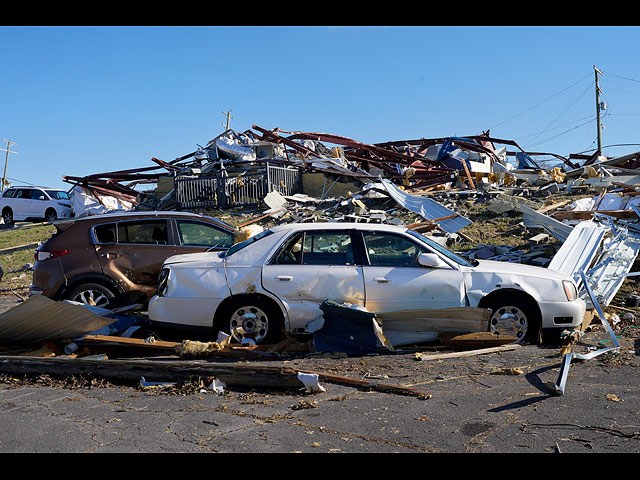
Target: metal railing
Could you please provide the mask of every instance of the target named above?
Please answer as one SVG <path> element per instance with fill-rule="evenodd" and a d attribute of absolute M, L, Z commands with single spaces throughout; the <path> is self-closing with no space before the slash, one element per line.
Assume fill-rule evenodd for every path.
<path fill-rule="evenodd" d="M 291 195 L 301 191 L 301 179 L 300 170 L 295 167 L 277 167 L 266 164 L 264 172 L 256 172 L 233 176 L 214 175 L 193 177 L 189 176 L 179 176 L 175 178 L 174 185 L 176 197 L 176 210 L 183 210 L 201 208 L 224 209 L 235 207 L 258 206 L 262 204 L 265 196 L 270 192 L 275 190 L 284 195 Z"/>

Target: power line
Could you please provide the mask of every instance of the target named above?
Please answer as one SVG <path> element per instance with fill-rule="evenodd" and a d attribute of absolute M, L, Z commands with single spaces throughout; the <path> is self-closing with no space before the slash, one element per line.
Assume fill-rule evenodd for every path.
<path fill-rule="evenodd" d="M 544 139 L 534 144 L 530 144 L 527 146 L 536 146 L 559 137 L 575 130 L 591 123 L 592 123 L 593 119 L 589 119 L 588 121 L 574 127 L 558 134 L 554 136 Z"/>
<path fill-rule="evenodd" d="M 635 82 L 640 83 L 640 80 L 635 79 L 627 77 L 625 77 L 617 75 L 607 72 L 606 74 L 609 76 Z"/>
<path fill-rule="evenodd" d="M 551 96 L 535 105 L 527 109 L 522 112 L 511 117 L 489 128 L 493 129 L 515 118 L 536 108 L 546 102 L 566 91 L 573 87 L 591 75 L 589 74 L 583 77 L 571 85 Z"/>
<path fill-rule="evenodd" d="M 586 121 L 584 120 L 592 121 L 595 119 L 595 115 L 590 115 L 590 116 L 577 119 L 559 126 L 554 127 L 549 130 L 557 130 L 561 128 L 564 128 L 568 126 L 576 123 Z M 522 140 L 539 135 L 539 132 L 526 135 L 522 135 L 514 138 L 522 144 Z"/>
<path fill-rule="evenodd" d="M 543 134 L 546 130 L 547 131 L 552 124 L 572 107 L 579 100 L 591 89 L 592 84 L 590 84 L 585 91 L 581 94 L 562 112 L 540 132 L 536 135 L 536 136 L 532 141 L 532 142 L 536 140 L 536 138 Z M 535 145 L 538 145 L 543 142 L 537 142 L 539 143 Z M 579 127 L 574 127 L 577 128 Z"/>

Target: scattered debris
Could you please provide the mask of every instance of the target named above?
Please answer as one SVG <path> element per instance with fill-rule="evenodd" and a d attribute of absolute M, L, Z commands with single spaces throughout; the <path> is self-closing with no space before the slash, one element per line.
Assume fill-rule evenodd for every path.
<path fill-rule="evenodd" d="M 526 152 L 514 141 L 492 138 L 487 130 L 480 135 L 396 141 L 368 144 L 334 134 L 267 129 L 253 124 L 252 129 L 241 133 L 228 129 L 188 154 L 170 161 L 151 158 L 152 165 L 79 177 L 63 176 L 63 180 L 71 185 L 71 203 L 76 217 L 125 211 L 188 210 L 203 213 L 214 209 L 223 210 L 234 219 L 236 244 L 280 222 L 357 222 L 402 225 L 427 235 L 442 246 L 465 246 L 458 254 L 470 260 L 481 259 L 535 265 L 571 275 L 579 286 L 579 293 L 612 337 L 614 348 L 581 353 L 571 352 L 579 344 L 588 323 L 586 316 L 581 330 L 564 331 L 559 341 L 564 361 L 554 393 L 563 394 L 571 360 L 585 360 L 620 347 L 611 328 L 635 322 L 634 310 L 605 318 L 602 307 L 635 309 L 640 303 L 639 295 L 626 295 L 625 307 L 611 304 L 627 278 L 639 274 L 633 271 L 640 248 L 640 152 L 608 160 L 597 153 L 565 157 L 552 153 Z M 415 354 L 419 361 L 451 359 L 517 349 L 512 337 L 487 332 L 489 309 L 461 308 L 371 313 L 357 306 L 326 301 L 320 307 L 322 315 L 309 343 L 290 337 L 275 345 L 233 344 L 224 335 L 215 342 L 162 341 L 147 333 L 144 320 L 127 312 L 103 311 L 34 296 L 0 316 L 0 340 L 8 349 L 0 359 L 4 368 L 22 372 L 100 373 L 107 377 L 124 376 L 135 379 L 144 390 L 176 389 L 186 376 L 202 376 L 197 388 L 221 392 L 230 386 L 291 388 L 313 393 L 325 391 L 319 380 L 429 398 L 413 389 L 320 373 L 242 365 L 207 370 L 193 362 L 201 360 L 279 358 L 286 354 L 321 355 L 393 355 L 403 346 L 434 342 L 452 351 Z M 520 240 L 516 246 L 499 237 L 474 240 L 466 232 L 475 227 L 468 212 L 481 205 L 490 221 L 522 217 L 514 236 Z M 134 360 L 128 365 L 110 357 L 116 351 L 134 351 L 177 356 L 180 360 L 150 363 Z M 0 279 L 10 273 L 29 275 L 30 267 L 8 272 L 0 266 Z M 522 370 L 498 368 L 493 374 L 522 375 Z"/>

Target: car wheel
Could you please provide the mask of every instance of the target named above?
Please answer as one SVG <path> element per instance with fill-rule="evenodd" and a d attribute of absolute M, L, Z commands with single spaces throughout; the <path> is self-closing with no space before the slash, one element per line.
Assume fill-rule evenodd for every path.
<path fill-rule="evenodd" d="M 56 213 L 55 209 L 49 208 L 45 213 L 45 221 L 50 222 L 52 222 L 56 220 L 57 218 L 57 211 Z"/>
<path fill-rule="evenodd" d="M 247 297 L 234 300 L 225 308 L 217 324 L 218 329 L 231 335 L 236 342 L 251 341 L 257 344 L 267 344 L 275 342 L 282 338 L 282 315 L 271 305 L 258 297 Z"/>
<path fill-rule="evenodd" d="M 94 283 L 87 283 L 75 287 L 66 297 L 67 299 L 88 305 L 101 307 L 104 308 L 113 308 L 115 299 L 115 294 L 109 289 L 100 284 Z"/>
<path fill-rule="evenodd" d="M 517 339 L 516 343 L 531 339 L 535 333 L 539 321 L 535 312 L 535 308 L 528 302 L 516 297 L 497 300 L 492 301 L 487 307 L 492 311 L 489 322 L 489 332 L 512 336 Z"/>
<path fill-rule="evenodd" d="M 5 224 L 8 225 L 12 225 L 14 224 L 13 213 L 11 209 L 11 208 L 6 207 L 2 212 L 2 216 Z"/>

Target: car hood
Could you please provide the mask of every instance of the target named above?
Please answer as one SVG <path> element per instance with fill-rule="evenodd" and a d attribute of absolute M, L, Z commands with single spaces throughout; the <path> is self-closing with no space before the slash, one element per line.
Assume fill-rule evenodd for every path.
<path fill-rule="evenodd" d="M 189 266 L 196 266 L 196 264 L 201 264 L 210 266 L 213 264 L 222 264 L 225 260 L 220 256 L 220 252 L 195 252 L 197 253 L 182 254 L 171 256 L 165 260 L 164 265 L 170 265 L 189 264 Z"/>
<path fill-rule="evenodd" d="M 469 268 L 469 271 L 480 273 L 492 273 L 498 275 L 516 275 L 522 277 L 530 277 L 545 278 L 559 281 L 572 279 L 566 275 L 547 268 L 528 265 L 524 264 L 485 260 L 478 260 L 478 265 Z"/>

